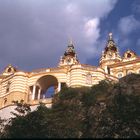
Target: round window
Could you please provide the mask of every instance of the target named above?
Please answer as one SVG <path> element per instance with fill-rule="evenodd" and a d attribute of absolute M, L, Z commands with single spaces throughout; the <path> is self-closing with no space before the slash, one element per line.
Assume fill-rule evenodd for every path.
<path fill-rule="evenodd" d="M 122 78 L 123 74 L 122 76 L 122 73 L 119 73 L 118 76 L 118 78 Z"/>
<path fill-rule="evenodd" d="M 12 70 L 12 68 L 8 68 L 8 70 L 6 71 L 11 72 Z"/>
<path fill-rule="evenodd" d="M 134 73 L 132 71 L 128 71 L 127 73 L 128 75 Z"/>
<path fill-rule="evenodd" d="M 129 52 L 127 55 L 127 58 L 130 58 L 131 56 L 131 54 Z"/>

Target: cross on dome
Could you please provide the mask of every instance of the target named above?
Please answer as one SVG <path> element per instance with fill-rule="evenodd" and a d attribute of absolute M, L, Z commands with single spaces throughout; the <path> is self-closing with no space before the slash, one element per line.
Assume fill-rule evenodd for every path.
<path fill-rule="evenodd" d="M 73 41 L 71 37 L 70 37 L 68 42 L 68 46 L 69 46 L 73 45 Z"/>
<path fill-rule="evenodd" d="M 109 36 L 109 40 L 112 40 L 112 37 L 113 35 L 110 31 Z"/>

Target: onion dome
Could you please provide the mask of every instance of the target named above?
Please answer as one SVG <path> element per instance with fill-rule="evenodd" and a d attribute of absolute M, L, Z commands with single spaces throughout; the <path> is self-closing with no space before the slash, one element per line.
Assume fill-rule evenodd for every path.
<path fill-rule="evenodd" d="M 75 56 L 76 53 L 75 52 L 74 46 L 71 40 L 68 45 L 66 52 L 65 50 L 64 56 L 69 56 L 67 55 L 74 56 Z"/>
<path fill-rule="evenodd" d="M 116 52 L 117 50 L 117 48 L 112 36 L 112 33 L 109 33 L 109 38 L 107 42 L 107 44 L 105 48 L 105 53 L 109 51 L 111 51 Z"/>

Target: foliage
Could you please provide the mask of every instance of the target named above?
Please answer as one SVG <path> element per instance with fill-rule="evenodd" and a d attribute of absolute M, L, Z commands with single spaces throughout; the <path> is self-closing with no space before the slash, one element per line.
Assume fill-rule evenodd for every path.
<path fill-rule="evenodd" d="M 19 101 L 21 102 L 15 101 L 12 102 L 16 105 L 15 111 L 17 111 L 17 113 L 13 112 L 11 112 L 12 114 L 16 116 L 21 115 L 25 115 L 31 111 L 30 105 L 25 103 L 24 104 L 24 100 Z"/>
<path fill-rule="evenodd" d="M 110 92 L 110 91 L 113 86 L 113 85 L 110 81 L 104 80 L 103 80 L 98 83 L 100 84 L 94 85 L 91 87 L 91 93 L 95 94 L 95 96 L 96 98 L 101 97 L 107 96 Z"/>
<path fill-rule="evenodd" d="M 47 115 L 49 111 L 44 104 L 40 104 L 35 111 L 31 112 L 30 112 L 24 116 L 17 116 L 16 118 L 12 118 L 9 124 L 6 126 L 5 131 L 7 132 L 4 136 L 4 138 L 36 138 L 47 137 L 47 120 Z"/>
<path fill-rule="evenodd" d="M 6 124 L 6 120 L 5 119 L 1 119 L 0 117 L 0 139 L 2 137 L 5 132 L 4 133 L 4 128 Z"/>
<path fill-rule="evenodd" d="M 140 97 L 137 97 L 133 95 L 127 95 L 117 94 L 117 96 L 116 94 L 112 100 L 112 103 L 109 103 L 104 111 L 101 113 L 100 120 L 97 127 L 96 131 L 93 131 L 93 136 L 97 138 L 109 137 L 116 138 L 138 138 L 140 135 L 140 127 L 139 129 L 140 121 L 140 108 L 139 110 L 140 102 Z"/>
<path fill-rule="evenodd" d="M 5 126 L 3 137 L 6 138 L 136 138 L 140 137 L 140 131 L 139 127 L 140 123 L 140 108 L 139 110 L 140 102 L 140 95 L 133 92 L 128 93 L 127 86 L 127 80 L 114 84 L 108 81 L 102 81 L 98 84 L 93 86 L 90 88 L 85 87 L 79 88 L 72 88 L 64 87 L 59 93 L 54 96 L 53 100 L 53 104 L 51 108 L 47 108 L 42 102 L 37 108 L 37 109 L 31 112 L 28 105 L 26 105 L 22 102 L 15 102 L 17 106 L 16 110 L 18 111 L 18 115 L 14 118 L 12 118 L 8 125 Z"/>

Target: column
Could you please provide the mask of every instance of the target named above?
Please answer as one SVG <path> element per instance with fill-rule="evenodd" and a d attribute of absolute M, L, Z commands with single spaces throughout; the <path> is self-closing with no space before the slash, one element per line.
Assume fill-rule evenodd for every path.
<path fill-rule="evenodd" d="M 45 99 L 45 93 L 43 93 L 43 99 Z"/>
<path fill-rule="evenodd" d="M 107 66 L 105 66 L 105 73 L 108 73 Z"/>
<path fill-rule="evenodd" d="M 58 93 L 61 89 L 61 82 L 59 82 L 58 85 Z"/>
<path fill-rule="evenodd" d="M 38 94 L 38 99 L 40 99 L 40 97 L 41 89 L 39 87 Z"/>
<path fill-rule="evenodd" d="M 36 86 L 34 84 L 33 89 L 32 96 L 32 100 L 34 100 L 35 96 Z"/>

